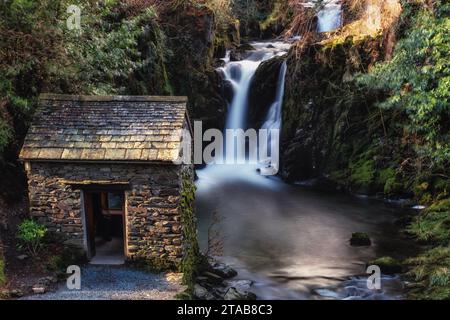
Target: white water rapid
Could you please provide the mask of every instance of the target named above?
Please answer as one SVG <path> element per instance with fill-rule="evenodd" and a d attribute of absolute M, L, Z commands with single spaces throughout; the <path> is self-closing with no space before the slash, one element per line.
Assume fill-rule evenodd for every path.
<path fill-rule="evenodd" d="M 341 0 L 312 0 L 303 4 L 304 7 L 311 8 L 318 10 L 317 15 L 318 20 L 317 23 L 317 32 L 329 32 L 337 29 L 342 26 L 342 11 Z"/>
<path fill-rule="evenodd" d="M 327 32 L 332 31 L 341 27 L 342 23 L 342 10 L 341 6 L 340 1 L 331 0 L 326 3 L 323 9 L 319 11 L 318 16 L 318 32 Z"/>

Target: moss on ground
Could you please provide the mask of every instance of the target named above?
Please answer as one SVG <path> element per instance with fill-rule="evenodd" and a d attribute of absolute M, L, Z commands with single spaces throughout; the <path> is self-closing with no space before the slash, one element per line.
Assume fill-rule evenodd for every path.
<path fill-rule="evenodd" d="M 450 241 L 450 198 L 437 201 L 414 218 L 413 223 L 408 227 L 407 231 L 415 236 L 420 242 L 431 244 L 448 244 Z"/>
<path fill-rule="evenodd" d="M 382 273 L 386 274 L 390 274 L 401 273 L 403 269 L 401 262 L 391 257 L 387 256 L 385 256 L 369 262 L 369 265 L 376 265 L 380 267 Z"/>
<path fill-rule="evenodd" d="M 350 178 L 350 182 L 352 186 L 352 190 L 358 193 L 366 193 L 364 194 L 370 193 L 371 188 L 374 181 L 376 172 L 375 169 L 375 162 L 372 160 L 368 160 L 362 159 L 350 167 L 351 173 L 352 171 Z"/>
<path fill-rule="evenodd" d="M 2 256 L 0 256 L 0 286 L 6 283 L 5 266 L 4 260 Z"/>
<path fill-rule="evenodd" d="M 450 299 L 450 246 L 438 246 L 414 258 L 409 259 L 407 263 L 412 267 L 408 274 L 416 282 L 416 286 L 409 291 L 409 297 L 415 299 L 422 299 L 445 300 Z"/>
<path fill-rule="evenodd" d="M 407 261 L 411 269 L 408 274 L 417 285 L 409 291 L 409 297 L 416 299 L 450 299 L 450 198 L 436 200 L 426 209 L 421 212 L 413 221 L 407 230 L 421 242 L 434 246 L 420 255 Z"/>
<path fill-rule="evenodd" d="M 420 241 L 426 243 L 435 245 L 438 244 L 445 245 L 450 243 L 450 198 L 439 200 L 435 202 L 417 216 L 414 219 L 412 223 L 407 230 L 416 237 Z"/>

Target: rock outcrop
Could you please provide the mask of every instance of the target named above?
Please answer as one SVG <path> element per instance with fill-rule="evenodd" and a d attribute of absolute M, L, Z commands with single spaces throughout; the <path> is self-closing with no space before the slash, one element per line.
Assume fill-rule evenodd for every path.
<path fill-rule="evenodd" d="M 287 61 L 288 68 L 283 108 L 283 120 L 281 151 L 282 177 L 288 181 L 300 181 L 327 175 L 340 168 L 345 168 L 349 166 L 349 159 L 352 155 L 363 153 L 368 146 L 372 143 L 371 134 L 376 134 L 381 128 L 370 126 L 370 114 L 367 107 L 370 102 L 370 96 L 361 94 L 351 80 L 354 74 L 364 70 L 380 58 L 380 38 L 369 38 L 355 43 L 351 37 L 340 43 L 329 43 L 305 42 L 292 48 Z"/>
<path fill-rule="evenodd" d="M 280 68 L 284 60 L 281 56 L 275 58 L 271 59 L 264 62 L 259 66 L 253 78 L 250 89 L 248 113 L 248 125 L 252 128 L 260 128 L 265 118 L 272 103 L 274 103 Z"/>

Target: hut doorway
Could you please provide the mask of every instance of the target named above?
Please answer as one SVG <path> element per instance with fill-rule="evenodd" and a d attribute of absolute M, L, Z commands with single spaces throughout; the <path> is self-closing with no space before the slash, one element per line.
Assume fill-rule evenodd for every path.
<path fill-rule="evenodd" d="M 85 217 L 87 252 L 91 264 L 123 264 L 125 260 L 125 199 L 123 191 L 94 191 L 90 190 L 84 192 Z"/>

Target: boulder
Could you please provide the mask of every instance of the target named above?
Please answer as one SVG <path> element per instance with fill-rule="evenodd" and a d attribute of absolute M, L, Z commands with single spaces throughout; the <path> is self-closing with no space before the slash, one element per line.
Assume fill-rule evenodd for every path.
<path fill-rule="evenodd" d="M 238 290 L 245 290 L 243 291 L 250 289 L 253 283 L 251 280 L 229 280 L 224 283 L 228 288 L 233 287 L 237 289 Z"/>
<path fill-rule="evenodd" d="M 403 271 L 403 267 L 401 263 L 397 260 L 391 257 L 387 256 L 386 257 L 382 257 L 375 260 L 371 261 L 367 264 L 367 266 L 371 265 L 375 265 L 379 266 L 382 273 L 385 274 L 391 275 L 393 274 L 400 273 Z"/>
<path fill-rule="evenodd" d="M 230 61 L 240 61 L 246 59 L 251 53 L 251 51 L 255 50 L 255 48 L 249 44 L 243 44 L 230 51 Z"/>
<path fill-rule="evenodd" d="M 233 287 L 232 287 L 228 289 L 224 296 L 224 300 L 256 300 L 257 297 L 256 296 L 254 293 L 246 291 L 241 291 Z"/>
<path fill-rule="evenodd" d="M 237 271 L 225 264 L 221 263 L 214 263 L 212 266 L 211 271 L 216 274 L 225 279 L 228 279 L 233 277 L 237 275 L 238 274 Z"/>
<path fill-rule="evenodd" d="M 215 273 L 206 271 L 207 272 L 203 272 L 202 275 L 204 277 L 200 277 L 203 279 L 206 278 L 207 282 L 212 284 L 213 285 L 218 285 L 222 284 L 224 279 L 219 275 Z"/>
<path fill-rule="evenodd" d="M 193 293 L 195 298 L 199 299 L 200 300 L 213 300 L 216 298 L 209 290 L 198 284 L 195 284 L 194 287 Z"/>
<path fill-rule="evenodd" d="M 10 291 L 9 292 L 9 296 L 13 298 L 19 298 L 23 296 L 24 295 L 22 291 L 18 289 L 14 289 Z"/>
<path fill-rule="evenodd" d="M 361 232 L 353 232 L 350 241 L 350 245 L 355 246 L 369 246 L 371 245 L 371 241 L 370 238 L 367 233 Z"/>
<path fill-rule="evenodd" d="M 270 107 L 275 100 L 280 68 L 283 62 L 283 58 L 279 57 L 276 57 L 262 63 L 258 68 L 253 77 L 250 87 L 249 96 L 248 117 L 249 127 L 259 129 L 263 123 Z"/>

